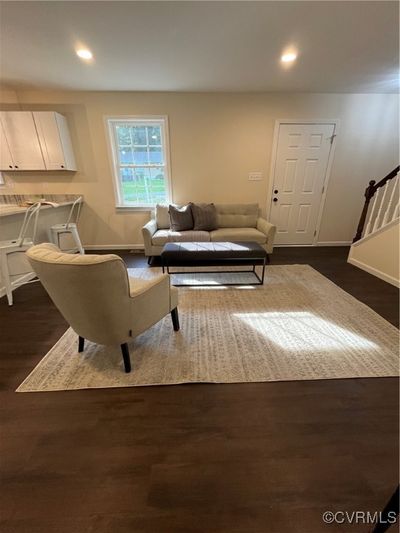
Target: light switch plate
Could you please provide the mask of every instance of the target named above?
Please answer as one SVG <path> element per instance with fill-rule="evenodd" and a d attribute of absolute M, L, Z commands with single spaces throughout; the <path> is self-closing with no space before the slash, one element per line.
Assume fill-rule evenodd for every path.
<path fill-rule="evenodd" d="M 248 180 L 251 181 L 259 181 L 263 179 L 263 175 L 262 172 L 250 172 L 248 176 Z"/>

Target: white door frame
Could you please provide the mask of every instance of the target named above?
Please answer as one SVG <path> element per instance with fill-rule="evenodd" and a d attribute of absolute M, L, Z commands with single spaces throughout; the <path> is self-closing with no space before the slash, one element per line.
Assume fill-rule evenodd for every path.
<path fill-rule="evenodd" d="M 281 245 L 284 246 L 316 246 L 318 243 L 319 234 L 326 197 L 328 185 L 330 177 L 337 137 L 340 123 L 339 119 L 329 119 L 325 120 L 319 119 L 315 120 L 289 119 L 276 119 L 275 123 L 271 156 L 271 161 L 269 179 L 269 183 L 270 185 L 267 191 L 266 218 L 270 220 L 270 214 L 272 198 L 272 191 L 274 187 L 274 179 L 278 147 L 279 131 L 280 125 L 287 124 L 303 124 L 307 125 L 312 124 L 330 124 L 334 125 L 334 137 L 329 154 L 327 167 L 323 185 L 324 191 L 321 198 L 317 220 L 316 231 L 312 245 Z"/>

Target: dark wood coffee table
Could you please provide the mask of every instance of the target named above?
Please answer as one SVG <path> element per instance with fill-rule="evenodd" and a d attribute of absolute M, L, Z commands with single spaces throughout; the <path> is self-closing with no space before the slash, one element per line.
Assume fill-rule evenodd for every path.
<path fill-rule="evenodd" d="M 163 273 L 166 269 L 169 274 L 186 274 L 189 272 L 179 271 L 170 272 L 170 267 L 193 267 L 216 266 L 237 266 L 248 265 L 252 267 L 252 270 L 218 271 L 191 271 L 188 273 L 202 274 L 231 272 L 234 273 L 253 273 L 256 281 L 253 283 L 225 283 L 222 285 L 262 285 L 264 281 L 265 269 L 266 264 L 269 260 L 267 252 L 262 246 L 255 242 L 172 242 L 164 245 L 161 255 Z M 261 277 L 257 274 L 256 269 L 257 264 L 262 266 L 262 273 Z M 190 286 L 205 285 L 215 285 L 204 283 L 204 284 L 195 283 Z M 174 283 L 175 286 L 189 286 L 188 284 L 180 284 Z"/>

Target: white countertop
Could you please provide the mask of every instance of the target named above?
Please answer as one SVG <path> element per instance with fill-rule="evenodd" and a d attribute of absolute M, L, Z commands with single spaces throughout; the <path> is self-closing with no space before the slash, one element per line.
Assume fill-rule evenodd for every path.
<path fill-rule="evenodd" d="M 27 211 L 28 207 L 20 206 L 16 204 L 0 204 L 0 217 L 10 216 L 13 215 L 23 214 Z M 58 203 L 57 202 L 57 206 L 45 205 L 41 205 L 41 210 L 48 209 L 56 209 L 60 207 L 71 205 L 73 204 L 73 201 L 67 201 Z"/>

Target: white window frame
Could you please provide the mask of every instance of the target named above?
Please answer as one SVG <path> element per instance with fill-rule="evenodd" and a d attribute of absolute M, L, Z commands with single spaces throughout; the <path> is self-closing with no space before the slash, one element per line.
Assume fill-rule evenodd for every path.
<path fill-rule="evenodd" d="M 118 155 L 116 151 L 118 146 L 115 135 L 115 125 L 119 123 L 134 122 L 136 126 L 141 124 L 146 126 L 153 125 L 161 125 L 161 135 L 164 154 L 164 177 L 166 184 L 166 194 L 165 203 L 172 203 L 172 190 L 170 168 L 170 154 L 168 116 L 164 115 L 120 115 L 116 116 L 106 116 L 104 117 L 108 143 L 109 155 L 112 169 L 116 208 L 126 210 L 143 210 L 148 211 L 154 208 L 156 204 L 141 204 L 134 205 L 124 204 L 121 188 L 121 183 L 119 175 Z M 155 168 L 161 166 L 154 164 Z"/>

